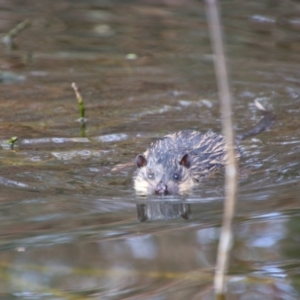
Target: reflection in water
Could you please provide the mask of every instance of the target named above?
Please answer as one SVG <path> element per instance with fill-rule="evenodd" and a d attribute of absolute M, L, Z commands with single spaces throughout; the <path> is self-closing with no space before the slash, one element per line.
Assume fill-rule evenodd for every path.
<path fill-rule="evenodd" d="M 184 219 L 189 219 L 191 214 L 191 208 L 189 204 L 183 203 L 175 203 L 171 201 L 156 201 L 152 202 L 150 201 L 145 204 L 136 204 L 138 220 L 141 222 L 157 220 L 168 220 L 182 217 Z"/>
<path fill-rule="evenodd" d="M 132 161 L 151 141 L 168 133 L 185 129 L 220 132 L 219 110 L 210 44 L 208 37 L 203 2 L 190 0 L 75 1 L 71 0 L 15 1 L 3 0 L 0 5 L 0 31 L 5 33 L 27 18 L 32 18 L 32 24 L 16 38 L 18 50 L 9 53 L 0 46 L 1 89 L 0 110 L 0 142 L 18 136 L 18 147 L 13 150 L 0 150 L 0 265 L 1 269 L 0 298 L 7 300 L 18 298 L 31 299 L 171 299 L 212 300 L 212 279 L 222 211 L 223 178 L 203 182 L 186 201 L 156 198 L 136 202 L 131 179 L 134 171 L 130 165 L 116 172 L 111 171 L 114 166 Z M 278 120 L 271 132 L 245 142 L 245 158 L 241 161 L 246 173 L 242 176 L 230 269 L 229 299 L 299 300 L 299 236 L 300 126 L 299 51 L 300 47 L 299 4 L 292 0 L 278 1 L 222 1 L 222 12 L 235 101 L 234 115 L 238 133 L 244 131 L 260 118 L 251 104 L 255 98 L 278 115 Z M 77 103 L 70 85 L 77 81 L 85 101 L 87 123 L 86 138 L 81 137 Z"/>

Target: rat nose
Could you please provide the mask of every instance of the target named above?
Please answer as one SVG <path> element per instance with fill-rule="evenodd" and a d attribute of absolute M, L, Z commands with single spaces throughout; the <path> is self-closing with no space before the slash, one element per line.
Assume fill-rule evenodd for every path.
<path fill-rule="evenodd" d="M 165 185 L 162 181 L 161 182 L 160 181 L 156 187 L 155 192 L 155 193 L 159 195 L 164 195 L 168 194 L 168 191 L 166 183 Z"/>

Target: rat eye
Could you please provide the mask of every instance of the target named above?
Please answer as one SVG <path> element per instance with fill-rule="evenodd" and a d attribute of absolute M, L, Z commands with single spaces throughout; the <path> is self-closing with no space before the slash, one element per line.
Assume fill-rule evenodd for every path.
<path fill-rule="evenodd" d="M 180 175 L 176 173 L 173 174 L 173 179 L 177 181 L 180 179 Z"/>
<path fill-rule="evenodd" d="M 148 178 L 150 179 L 154 179 L 154 173 L 148 173 Z"/>

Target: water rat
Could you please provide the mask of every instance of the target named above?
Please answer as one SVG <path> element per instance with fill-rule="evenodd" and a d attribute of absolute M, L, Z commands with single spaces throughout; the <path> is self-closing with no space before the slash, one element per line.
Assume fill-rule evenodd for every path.
<path fill-rule="evenodd" d="M 173 194 L 182 194 L 191 190 L 197 183 L 217 169 L 222 168 L 226 163 L 225 142 L 224 137 L 220 134 L 209 131 L 204 134 L 194 130 L 182 130 L 165 136 L 152 143 L 146 151 L 142 154 L 137 155 L 136 160 L 137 170 L 134 177 L 134 187 L 136 192 L 144 194 L 156 194 L 160 195 Z M 263 119 L 247 132 L 237 135 L 235 139 L 237 157 L 242 156 L 240 142 L 246 138 L 262 132 L 266 130 L 271 126 L 275 119 L 274 115 L 268 111 L 257 101 L 254 102 L 259 111 L 263 114 Z"/>

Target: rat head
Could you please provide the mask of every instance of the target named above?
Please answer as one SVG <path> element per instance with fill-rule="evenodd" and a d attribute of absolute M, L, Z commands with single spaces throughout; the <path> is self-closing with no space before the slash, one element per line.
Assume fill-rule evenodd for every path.
<path fill-rule="evenodd" d="M 138 169 L 134 181 L 134 186 L 137 192 L 144 194 L 155 194 L 160 195 L 177 194 L 181 194 L 192 188 L 194 184 L 193 178 L 191 177 L 190 172 L 191 159 L 189 154 L 179 155 L 163 154 L 158 157 L 152 156 L 150 155 L 148 159 L 144 154 L 139 154 L 136 158 L 136 162 Z"/>

